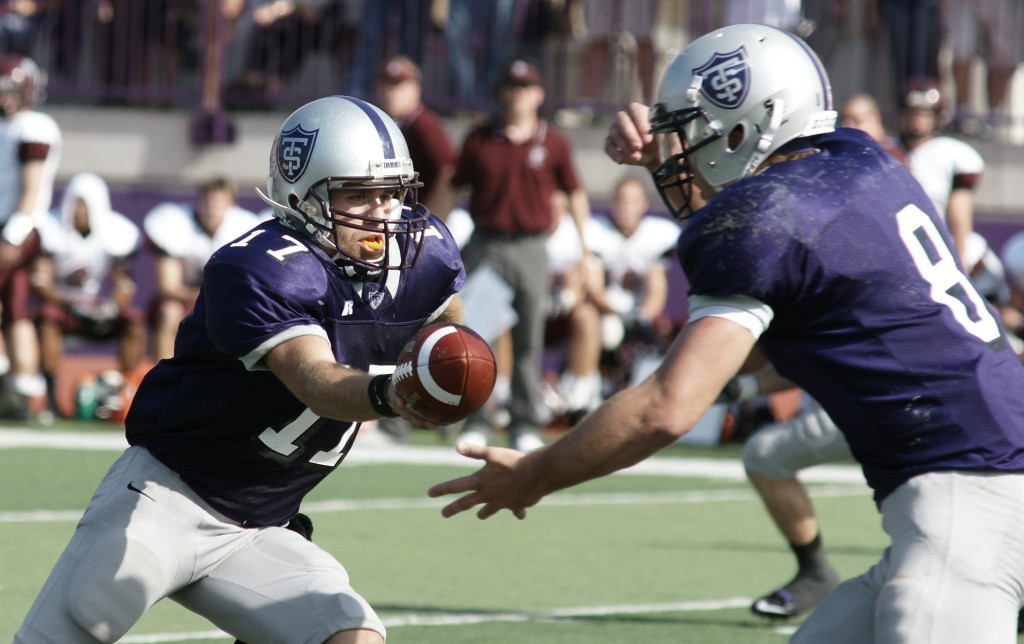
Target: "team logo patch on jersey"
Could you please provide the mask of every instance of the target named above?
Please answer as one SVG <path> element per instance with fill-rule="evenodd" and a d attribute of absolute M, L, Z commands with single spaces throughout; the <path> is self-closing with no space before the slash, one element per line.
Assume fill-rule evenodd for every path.
<path fill-rule="evenodd" d="M 745 48 L 741 47 L 736 50 L 726 53 L 715 53 L 711 60 L 693 71 L 694 75 L 701 75 L 704 79 L 702 90 L 710 101 L 721 108 L 732 109 L 740 105 L 746 97 L 750 85 L 749 70 Z"/>
<path fill-rule="evenodd" d="M 528 163 L 531 168 L 536 169 L 542 168 L 547 157 L 547 150 L 541 145 L 534 145 L 530 150 L 528 156 Z"/>
<path fill-rule="evenodd" d="M 282 176 L 291 183 L 295 183 L 304 173 L 309 163 L 319 130 L 307 131 L 303 129 L 300 124 L 296 127 L 280 135 L 277 152 L 277 162 Z"/>

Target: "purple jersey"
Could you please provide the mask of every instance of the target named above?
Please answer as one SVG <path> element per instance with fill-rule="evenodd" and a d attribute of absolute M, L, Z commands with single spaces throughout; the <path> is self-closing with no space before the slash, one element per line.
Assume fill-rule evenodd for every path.
<path fill-rule="evenodd" d="M 750 295 L 772 307 L 774 318 L 758 342 L 777 370 L 819 401 L 843 432 L 879 501 L 909 478 L 925 472 L 945 470 L 1024 471 L 1024 368 L 1007 342 L 997 315 L 977 293 L 954 255 L 952 240 L 926 195 L 903 165 L 859 131 L 843 129 L 819 139 L 820 152 L 806 159 L 779 164 L 724 190 L 693 218 L 680 239 L 679 255 L 693 294 L 712 296 Z"/>
<path fill-rule="evenodd" d="M 125 424 L 130 444 L 144 446 L 174 471 L 215 509 L 247 526 L 282 525 L 297 513 L 302 498 L 342 461 L 355 439 L 358 424 L 314 416 L 261 362 L 268 348 L 301 334 L 326 335 L 338 362 L 366 371 L 373 365 L 393 365 L 405 344 L 461 286 L 465 276 L 458 248 L 443 223 L 432 217 L 415 267 L 405 271 L 385 271 L 380 282 L 359 283 L 346 278 L 326 253 L 313 242 L 272 219 L 218 250 L 205 267 L 203 284 L 194 311 L 184 319 L 177 334 L 174 358 L 162 361 L 143 379 Z"/>

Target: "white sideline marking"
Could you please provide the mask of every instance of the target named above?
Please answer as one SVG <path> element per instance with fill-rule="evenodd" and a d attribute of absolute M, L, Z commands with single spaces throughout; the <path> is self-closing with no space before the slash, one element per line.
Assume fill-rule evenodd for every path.
<path fill-rule="evenodd" d="M 748 490 L 715 490 L 706 491 L 645 493 L 557 493 L 546 498 L 538 508 L 554 506 L 570 506 L 692 504 L 731 501 L 751 501 L 757 498 L 753 492 Z M 376 498 L 361 500 L 337 499 L 305 502 L 302 507 L 305 512 L 325 513 L 370 510 L 409 510 L 441 508 L 452 499 L 408 498 Z M 82 509 L 61 511 L 20 511 L 0 512 L 0 524 L 71 522 L 81 519 Z M 868 496 L 867 490 L 858 486 L 836 485 L 815 487 L 811 491 L 816 498 L 858 496 Z"/>
<path fill-rule="evenodd" d="M 122 431 L 93 431 L 88 433 L 15 429 L 0 429 L 0 448 L 43 448 L 121 451 L 128 446 Z M 451 447 L 360 444 L 358 438 L 355 447 L 346 459 L 344 465 L 395 463 L 421 465 L 442 465 L 475 468 L 480 462 L 460 455 Z M 740 460 L 659 456 L 649 459 L 621 472 L 621 474 L 690 477 L 737 481 L 746 479 Z M 827 483 L 865 483 L 859 466 L 849 464 L 816 466 L 802 471 L 800 477 L 804 482 Z"/>
<path fill-rule="evenodd" d="M 0 432 L 0 449 L 27 448 L 73 449 L 103 451 L 120 451 L 125 449 L 128 445 L 123 432 L 103 431 L 88 432 L 40 431 L 12 428 L 2 428 Z"/>
<path fill-rule="evenodd" d="M 0 524 L 13 523 L 42 523 L 65 522 L 77 522 L 81 517 L 85 509 L 81 510 L 53 511 L 42 511 L 0 512 Z"/>
<path fill-rule="evenodd" d="M 222 631 L 216 630 L 204 631 L 177 633 L 160 633 L 133 635 L 127 635 L 118 641 L 127 644 L 159 644 L 165 642 L 206 640 L 218 640 L 226 638 L 230 638 L 230 636 Z"/>
<path fill-rule="evenodd" d="M 613 615 L 628 615 L 670 612 L 695 612 L 720 610 L 747 607 L 752 600 L 748 598 L 728 598 L 728 599 L 649 604 L 568 608 L 534 612 L 500 612 L 402 613 L 390 616 L 382 615 L 382 619 L 387 629 L 408 626 L 436 626 L 467 625 L 494 622 L 517 622 L 572 619 Z M 231 637 L 221 630 L 180 633 L 161 633 L 129 635 L 119 641 L 127 644 L 159 644 L 166 642 L 188 640 L 210 640 Z"/>
<path fill-rule="evenodd" d="M 544 506 L 701 503 L 711 501 L 748 500 L 756 498 L 749 490 L 722 490 L 716 491 L 650 493 L 554 494 L 543 501 Z M 23 448 L 67 449 L 122 451 L 127 445 L 122 431 L 104 431 L 84 433 L 17 429 L 0 429 L 0 449 Z M 345 466 L 393 463 L 417 465 L 442 465 L 475 468 L 479 462 L 462 456 L 450 447 L 388 445 L 365 445 L 361 447 L 356 447 L 345 462 Z M 676 457 L 658 457 L 649 459 L 619 473 L 627 475 L 650 475 L 703 478 L 728 481 L 745 481 L 742 463 L 736 460 Z M 814 489 L 815 496 L 838 496 L 867 495 L 866 486 L 859 467 L 851 465 L 831 465 L 810 468 L 801 472 L 801 479 L 809 483 L 825 483 L 834 485 Z M 379 498 L 363 500 L 331 500 L 305 503 L 303 507 L 309 511 L 330 512 L 369 510 L 440 508 L 449 501 L 442 499 Z M 36 511 L 0 512 L 0 524 L 15 523 L 76 522 L 81 516 L 82 510 Z"/>

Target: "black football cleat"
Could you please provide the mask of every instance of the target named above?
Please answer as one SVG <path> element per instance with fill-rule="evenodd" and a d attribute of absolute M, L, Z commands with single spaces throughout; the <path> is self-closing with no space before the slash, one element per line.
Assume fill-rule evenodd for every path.
<path fill-rule="evenodd" d="M 788 591 L 784 589 L 780 589 L 758 599 L 751 605 L 751 611 L 756 615 L 772 619 L 787 619 L 797 615 L 801 612 L 797 607 L 792 594 Z"/>
<path fill-rule="evenodd" d="M 812 574 L 804 573 L 799 574 L 787 585 L 755 600 L 751 606 L 751 611 L 756 615 L 772 619 L 787 619 L 811 610 L 824 600 L 839 583 L 838 574 L 830 566 L 820 572 Z"/>

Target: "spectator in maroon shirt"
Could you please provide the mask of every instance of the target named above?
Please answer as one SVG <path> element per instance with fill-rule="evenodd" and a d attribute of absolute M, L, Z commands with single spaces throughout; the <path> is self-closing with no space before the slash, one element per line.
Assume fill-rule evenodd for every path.
<path fill-rule="evenodd" d="M 388 60 L 380 70 L 377 86 L 378 102 L 382 109 L 395 119 L 407 141 L 412 159 L 424 186 L 420 193 L 420 200 L 434 214 L 444 220 L 454 204 L 455 198 L 451 183 L 458 155 L 439 116 L 422 102 L 421 70 L 410 58 L 398 56 Z"/>
<path fill-rule="evenodd" d="M 539 110 L 546 96 L 538 67 L 523 59 L 512 61 L 503 71 L 496 91 L 499 113 L 493 121 L 471 131 L 465 140 L 452 184 L 470 190 L 468 209 L 474 223 L 474 231 L 462 252 L 468 274 L 485 261 L 514 291 L 512 305 L 519 318 L 511 330 L 513 348 L 508 431 L 513 447 L 525 452 L 542 446 L 538 430 L 548 421 L 540 398 L 547 295 L 551 286 L 545 240 L 556 224 L 555 193 L 560 190 L 569 196 L 569 209 L 583 243 L 585 224 L 590 215 L 589 200 L 575 173 L 569 140 L 540 116 Z M 468 418 L 460 440 L 485 443 L 491 430 L 485 413 Z"/>

